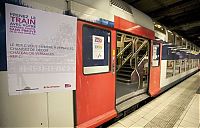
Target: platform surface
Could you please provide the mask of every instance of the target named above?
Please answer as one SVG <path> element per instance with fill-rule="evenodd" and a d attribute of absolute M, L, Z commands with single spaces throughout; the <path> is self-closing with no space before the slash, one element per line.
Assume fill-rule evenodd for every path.
<path fill-rule="evenodd" d="M 200 72 L 199 72 L 185 80 L 166 92 L 161 95 L 142 107 L 110 126 L 109 128 L 137 128 L 141 127 L 150 128 L 173 128 L 171 127 L 178 128 L 200 128 L 200 95 L 197 90 L 200 86 Z"/>

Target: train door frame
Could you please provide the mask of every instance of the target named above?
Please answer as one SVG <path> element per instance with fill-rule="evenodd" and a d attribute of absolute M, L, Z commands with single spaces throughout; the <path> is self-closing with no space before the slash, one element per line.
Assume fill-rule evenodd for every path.
<path fill-rule="evenodd" d="M 116 100 L 115 98 L 116 104 L 116 109 L 119 114 L 121 112 L 125 110 L 120 108 L 120 106 L 118 109 L 118 105 L 119 106 L 126 103 L 126 101 L 133 99 L 136 100 L 136 103 L 134 104 L 138 103 L 140 99 L 138 101 L 138 97 L 141 96 L 140 98 L 143 99 L 143 98 L 141 98 L 144 94 L 144 99 L 145 98 L 149 97 L 148 92 L 149 94 L 149 90 L 150 82 L 149 84 L 150 74 L 151 56 L 150 58 L 151 54 L 151 39 L 149 39 L 136 35 L 134 35 L 134 34 L 122 31 L 121 31 L 117 29 L 116 32 L 116 37 L 118 33 L 123 33 L 128 35 L 133 36 L 140 38 L 145 38 L 143 39 L 147 40 L 147 49 L 148 63 L 147 76 L 148 74 L 147 79 L 147 84 L 145 88 L 137 90 L 138 91 L 132 92 L 131 93 L 135 93 L 135 94 L 129 97 L 124 100 L 122 100 L 118 102 L 117 99 L 117 87 L 116 83 L 118 82 L 115 83 L 116 87 L 115 85 L 116 91 Z M 117 36 L 116 39 L 116 56 L 115 54 L 116 62 L 116 66 L 117 64 Z M 117 80 L 117 70 L 116 72 L 116 82 Z M 130 96 L 130 93 L 127 93 L 127 94 L 123 96 L 127 96 L 129 94 Z M 130 107 L 134 105 L 135 104 L 129 106 Z"/>
<path fill-rule="evenodd" d="M 151 44 L 150 42 L 155 39 L 155 34 L 152 26 L 152 28 L 146 28 L 140 25 L 133 22 L 127 20 L 123 18 L 116 16 L 114 18 L 114 28 L 118 31 L 120 31 L 131 34 L 131 35 L 135 35 L 140 37 L 148 39 L 149 43 L 150 46 Z M 130 100 L 132 100 L 129 102 L 133 102 L 137 101 L 137 102 L 145 99 L 150 96 L 148 94 L 148 93 L 146 94 L 142 94 L 141 96 L 142 98 L 138 100 L 138 99 L 131 98 Z M 129 106 L 131 105 L 124 107 L 124 110 L 132 106 Z M 150 72 L 149 70 L 149 78 L 150 80 Z M 149 81 L 150 81 L 149 79 L 148 81 L 150 87 L 150 83 Z M 147 87 L 147 91 L 149 90 Z M 122 102 L 122 106 L 123 108 L 123 104 Z M 135 104 L 134 102 L 133 106 Z M 149 55 L 151 55 L 150 53 Z"/>
<path fill-rule="evenodd" d="M 149 81 L 149 89 L 148 91 L 150 96 L 155 96 L 159 94 L 160 92 L 160 88 L 161 72 L 162 56 L 162 46 L 163 46 L 161 42 L 159 41 L 153 40 L 151 41 L 150 52 L 150 57 L 151 57 L 150 59 L 151 63 L 150 61 Z M 154 44 L 159 45 L 159 62 L 157 66 L 154 66 L 153 63 L 153 48 Z"/>
<path fill-rule="evenodd" d="M 148 69 L 147 70 L 149 75 L 149 67 L 150 69 L 149 65 L 151 61 L 150 60 L 150 52 L 151 48 L 150 50 L 151 46 L 151 41 L 150 40 L 136 35 L 125 32 L 119 31 L 118 30 L 116 31 L 117 35 L 120 34 L 122 34 L 134 37 L 134 38 L 138 38 L 143 39 L 147 41 L 147 43 L 146 41 L 147 46 L 146 50 L 147 48 L 146 53 L 148 54 L 146 54 L 148 57 Z M 134 45 L 138 44 L 137 43 L 137 41 L 136 41 L 132 44 Z M 117 53 L 117 41 L 116 43 L 116 53 Z M 147 78 L 147 84 L 149 84 L 148 81 L 149 78 Z M 116 58 L 117 58 L 117 54 L 116 54 Z M 137 46 L 133 46 L 135 47 Z M 134 52 L 136 52 L 135 50 Z M 117 64 L 117 61 L 116 62 Z"/>

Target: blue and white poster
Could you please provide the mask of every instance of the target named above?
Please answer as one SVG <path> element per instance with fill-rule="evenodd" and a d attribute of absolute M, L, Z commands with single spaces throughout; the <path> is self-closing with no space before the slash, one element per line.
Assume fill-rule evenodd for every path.
<path fill-rule="evenodd" d="M 104 58 L 104 37 L 102 36 L 98 36 L 94 35 L 92 36 L 93 40 L 93 59 L 96 60 L 103 60 Z"/>
<path fill-rule="evenodd" d="M 9 95 L 16 95 L 37 93 L 57 91 L 70 90 L 76 90 L 76 34 L 77 18 L 60 14 L 47 12 L 30 8 L 24 7 L 8 4 L 6 4 L 6 37 L 7 59 L 8 82 L 9 88 Z"/>

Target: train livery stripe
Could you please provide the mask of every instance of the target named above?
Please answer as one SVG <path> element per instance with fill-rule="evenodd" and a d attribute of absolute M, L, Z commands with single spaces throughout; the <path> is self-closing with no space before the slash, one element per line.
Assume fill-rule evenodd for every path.
<path fill-rule="evenodd" d="M 123 31 L 129 32 L 133 34 L 147 38 L 153 40 L 155 39 L 155 35 L 154 31 L 151 30 L 146 28 L 134 23 L 124 19 L 117 16 L 115 16 L 114 19 L 114 24 L 115 22 L 114 26 L 115 28 Z"/>

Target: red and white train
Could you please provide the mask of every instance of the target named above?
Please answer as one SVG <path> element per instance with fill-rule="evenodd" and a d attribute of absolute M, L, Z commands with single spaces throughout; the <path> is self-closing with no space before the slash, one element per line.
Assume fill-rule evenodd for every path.
<path fill-rule="evenodd" d="M 24 96 L 7 96 L 8 89 L 4 86 L 0 86 L 0 98 L 3 105 L 0 106 L 0 126 L 5 127 L 77 127 L 83 128 L 92 127 L 96 127 L 116 117 L 120 113 L 126 110 L 132 106 L 150 97 L 154 97 L 173 86 L 179 82 L 195 73 L 199 70 L 200 56 L 200 49 L 196 46 L 183 38 L 177 34 L 158 24 L 153 22 L 151 18 L 121 0 L 99 0 L 95 1 L 87 0 L 60 0 L 56 1 L 48 0 L 22 0 L 15 3 L 25 5 L 37 9 L 54 12 L 69 14 L 78 17 L 77 28 L 76 74 L 76 91 L 63 92 L 44 94 L 39 94 Z M 92 43 L 97 42 L 103 43 L 103 48 L 99 48 L 102 54 L 94 55 L 94 48 L 99 49 Z M 0 81 L 5 85 L 7 84 L 6 79 L 6 73 L 0 72 Z"/>

